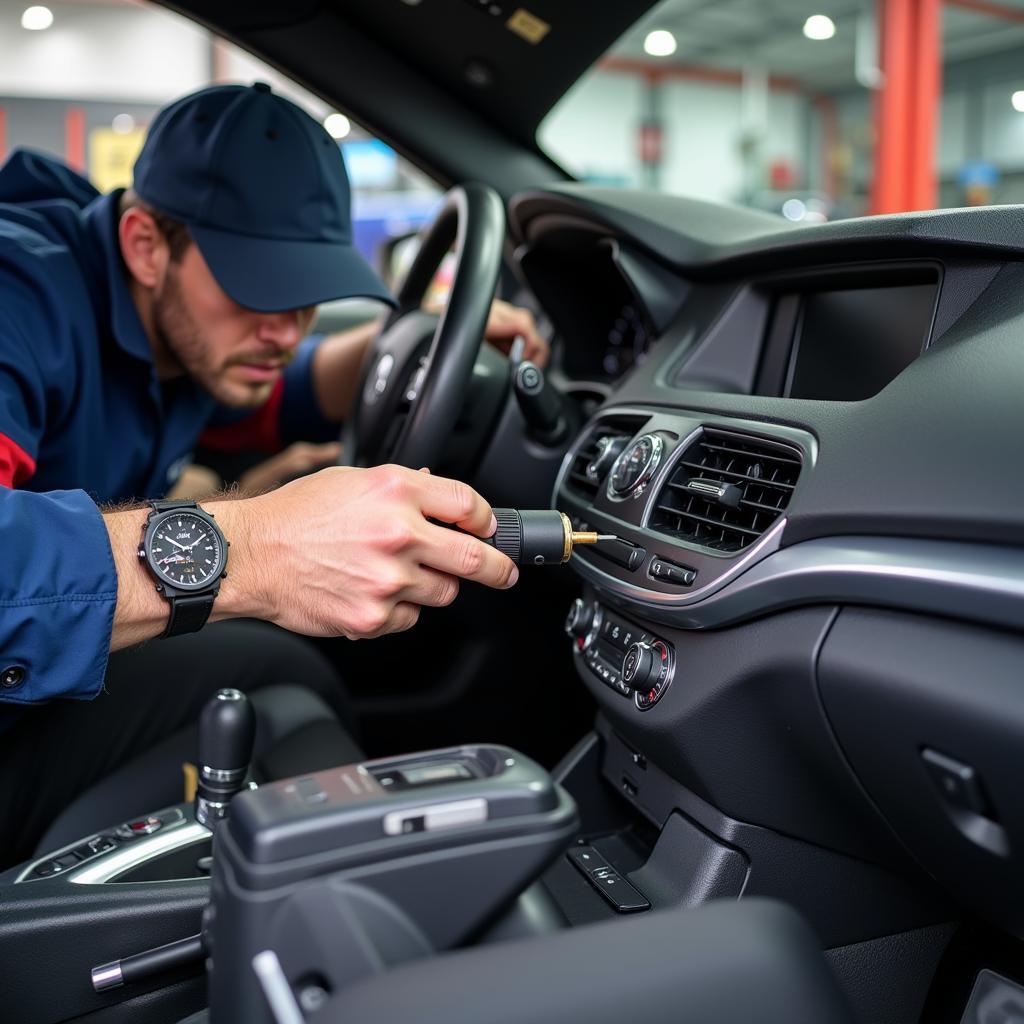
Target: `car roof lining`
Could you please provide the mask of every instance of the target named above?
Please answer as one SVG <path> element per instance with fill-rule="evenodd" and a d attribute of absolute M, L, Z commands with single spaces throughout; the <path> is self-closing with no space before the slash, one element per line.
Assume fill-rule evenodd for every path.
<path fill-rule="evenodd" d="M 539 156 L 535 138 L 538 125 L 556 102 L 638 17 L 653 5 L 654 0 L 619 0 L 614 4 L 594 4 L 592 0 L 530 0 L 527 10 L 551 27 L 542 40 L 533 45 L 507 26 L 511 14 L 524 8 L 501 1 L 502 17 L 491 16 L 476 0 L 427 0 L 412 4 L 397 0 L 297 0 L 285 6 L 277 0 L 254 0 L 241 6 L 231 0 L 178 0 L 167 5 L 293 74 L 301 67 L 312 85 L 374 128 L 382 121 L 377 112 L 387 103 L 410 98 L 390 80 L 417 77 L 450 99 L 448 105 L 472 112 L 495 133 Z M 329 74 L 317 73 L 314 57 L 326 47 L 334 54 Z M 471 84 L 466 72 L 471 63 L 483 68 L 491 83 L 484 86 Z M 366 47 L 377 53 L 373 69 L 354 57 Z"/>

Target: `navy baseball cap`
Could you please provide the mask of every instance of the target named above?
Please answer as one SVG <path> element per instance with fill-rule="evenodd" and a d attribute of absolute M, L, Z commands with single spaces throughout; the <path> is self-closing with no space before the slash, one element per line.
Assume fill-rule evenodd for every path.
<path fill-rule="evenodd" d="M 264 82 L 251 85 L 213 86 L 189 95 L 162 109 L 154 120 L 134 168 L 134 191 L 150 206 L 186 224 L 220 287 L 239 305 L 262 312 L 292 310 L 339 298 L 368 297 L 395 304 L 388 290 L 352 244 L 350 186 L 339 146 L 319 124 L 292 102 L 273 93 Z"/>

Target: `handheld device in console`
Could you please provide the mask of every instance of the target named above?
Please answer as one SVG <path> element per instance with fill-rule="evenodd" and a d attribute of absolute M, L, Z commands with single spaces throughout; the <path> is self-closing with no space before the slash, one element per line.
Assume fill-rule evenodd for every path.
<path fill-rule="evenodd" d="M 212 1023 L 235 1020 L 269 1024 L 280 1018 L 280 1000 L 295 1007 L 344 988 L 358 978 L 462 943 L 503 910 L 567 847 L 579 823 L 573 801 L 540 766 L 512 749 L 496 746 L 466 746 L 347 766 L 264 786 L 234 798 L 231 817 L 215 836 L 212 900 L 203 932 L 211 959 L 210 1006 Z"/>

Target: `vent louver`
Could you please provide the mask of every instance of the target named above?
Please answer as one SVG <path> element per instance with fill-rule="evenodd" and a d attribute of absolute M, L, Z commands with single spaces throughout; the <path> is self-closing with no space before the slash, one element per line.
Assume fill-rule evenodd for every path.
<path fill-rule="evenodd" d="M 565 481 L 566 488 L 589 502 L 594 500 L 605 481 L 614 459 L 630 439 L 638 433 L 648 421 L 649 417 L 608 417 L 596 425 L 573 457 Z M 599 459 L 598 473 L 588 472 L 588 467 L 593 467 Z"/>
<path fill-rule="evenodd" d="M 705 428 L 700 437 L 688 446 L 659 493 L 649 525 L 651 529 L 714 550 L 731 553 L 741 551 L 766 532 L 787 508 L 803 463 L 799 451 L 786 445 L 758 438 Z"/>

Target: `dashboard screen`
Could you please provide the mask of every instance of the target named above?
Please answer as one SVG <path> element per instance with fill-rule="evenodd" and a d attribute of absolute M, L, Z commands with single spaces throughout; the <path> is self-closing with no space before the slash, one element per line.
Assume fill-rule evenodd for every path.
<path fill-rule="evenodd" d="M 936 283 L 812 292 L 803 294 L 791 355 L 786 393 L 789 397 L 827 400 L 854 401 L 871 397 L 882 389 L 920 354 L 927 340 L 936 298 Z"/>

